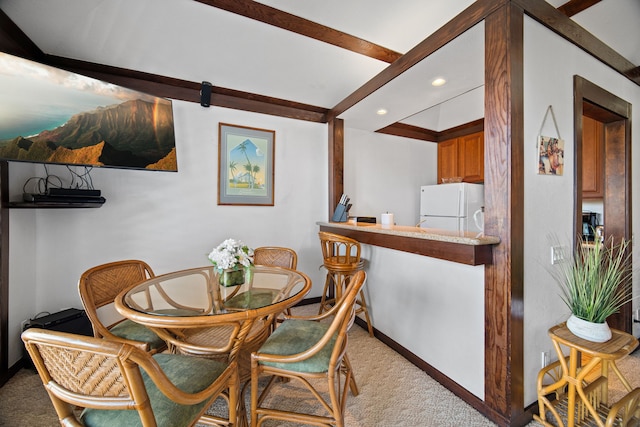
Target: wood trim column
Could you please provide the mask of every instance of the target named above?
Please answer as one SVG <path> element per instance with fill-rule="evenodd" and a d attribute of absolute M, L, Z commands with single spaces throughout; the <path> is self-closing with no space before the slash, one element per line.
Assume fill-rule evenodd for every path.
<path fill-rule="evenodd" d="M 9 228 L 8 166 L 8 161 L 1 161 L 0 164 L 0 387 L 9 379 L 8 340 L 8 321 L 9 299 Z"/>
<path fill-rule="evenodd" d="M 524 202 L 523 155 L 524 138 L 523 93 L 523 9 L 509 2 L 485 19 L 485 231 L 487 235 L 498 236 L 502 242 L 493 247 L 493 263 L 485 267 L 485 403 L 492 413 L 500 417 L 494 422 L 505 426 L 525 424 L 523 375 L 523 280 Z"/>
<path fill-rule="evenodd" d="M 336 206 L 338 205 L 340 198 L 344 191 L 344 121 L 341 119 L 333 118 L 328 123 L 328 128 L 329 132 L 328 139 L 328 169 L 329 167 L 328 176 L 329 186 L 328 190 L 329 201 L 328 205 L 329 210 L 327 219 L 331 219 Z"/>

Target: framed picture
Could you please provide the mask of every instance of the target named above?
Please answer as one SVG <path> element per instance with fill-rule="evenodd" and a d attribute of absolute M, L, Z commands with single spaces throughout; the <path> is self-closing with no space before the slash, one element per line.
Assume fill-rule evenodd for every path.
<path fill-rule="evenodd" d="M 274 165 L 275 131 L 220 123 L 219 130 L 218 171 L 219 169 L 218 205 L 255 205 L 274 206 Z"/>
<path fill-rule="evenodd" d="M 563 175 L 564 157 L 564 140 L 558 138 L 542 136 L 539 136 L 537 141 L 538 159 L 538 174 L 543 175 L 554 175 L 559 176 Z"/>

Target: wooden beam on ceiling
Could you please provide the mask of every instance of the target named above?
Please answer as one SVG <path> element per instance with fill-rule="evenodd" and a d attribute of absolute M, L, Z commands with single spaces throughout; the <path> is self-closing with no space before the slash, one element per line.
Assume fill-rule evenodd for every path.
<path fill-rule="evenodd" d="M 634 76 L 633 73 L 637 66 L 625 58 L 613 49 L 548 3 L 544 0 L 510 0 L 515 4 L 523 8 L 526 14 L 549 29 L 572 43 L 621 74 L 627 77 L 636 84 L 640 85 L 640 76 Z"/>
<path fill-rule="evenodd" d="M 482 131 L 484 130 L 484 119 L 479 119 L 454 127 L 440 131 L 436 131 L 412 125 L 397 122 L 376 131 L 378 133 L 386 134 L 438 143 L 459 137 Z"/>
<path fill-rule="evenodd" d="M 640 66 L 633 68 L 625 72 L 625 75 L 630 79 L 636 81 L 640 81 Z"/>
<path fill-rule="evenodd" d="M 343 32 L 334 29 L 251 0 L 195 0 L 201 3 L 252 19 L 320 41 L 352 51 L 388 63 L 395 62 L 402 54 Z"/>
<path fill-rule="evenodd" d="M 557 9 L 568 17 L 571 17 L 596 4 L 602 0 L 571 0 L 559 7 Z"/>
<path fill-rule="evenodd" d="M 415 65 L 443 46 L 481 21 L 489 14 L 502 6 L 506 1 L 484 0 L 477 0 L 471 5 L 389 66 L 331 109 L 329 113 L 329 120 L 339 115 Z"/>
<path fill-rule="evenodd" d="M 50 55 L 43 53 L 4 12 L 0 9 L 0 51 L 87 76 L 161 97 L 199 103 L 201 83 L 189 81 L 132 70 Z M 213 86 L 210 105 L 321 123 L 327 123 L 328 109 L 307 104 L 230 89 Z"/>
<path fill-rule="evenodd" d="M 0 9 L 0 52 L 4 52 L 25 58 L 36 60 L 42 59 L 45 55 L 22 30 L 7 16 L 5 12 Z"/>
<path fill-rule="evenodd" d="M 173 99 L 200 103 L 200 95 L 201 83 L 184 80 L 131 70 L 49 55 L 46 55 L 44 63 L 73 72 L 154 95 Z M 260 113 L 301 120 L 322 123 L 326 123 L 328 110 L 325 108 L 236 90 L 213 86 L 210 105 Z"/>
<path fill-rule="evenodd" d="M 380 129 L 375 132 L 385 134 L 433 142 L 437 141 L 437 132 L 420 127 L 397 122 Z"/>

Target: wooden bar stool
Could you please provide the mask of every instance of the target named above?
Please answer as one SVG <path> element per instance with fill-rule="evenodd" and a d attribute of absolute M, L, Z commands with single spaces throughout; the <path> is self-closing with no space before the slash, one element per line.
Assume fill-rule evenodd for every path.
<path fill-rule="evenodd" d="M 323 255 L 323 265 L 327 271 L 327 274 L 320 302 L 319 314 L 329 310 L 342 296 L 352 276 L 359 271 L 364 271 L 364 259 L 361 258 L 361 247 L 359 242 L 355 240 L 341 235 L 325 232 L 319 232 L 319 236 Z M 362 313 L 364 314 L 368 329 L 369 335 L 373 337 L 373 329 L 368 310 L 363 289 L 362 288 L 356 301 L 356 315 Z"/>

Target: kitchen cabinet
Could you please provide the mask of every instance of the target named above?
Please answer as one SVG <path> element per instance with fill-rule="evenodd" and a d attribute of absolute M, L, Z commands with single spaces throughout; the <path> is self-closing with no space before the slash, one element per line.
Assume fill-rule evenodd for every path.
<path fill-rule="evenodd" d="M 484 183 L 484 131 L 474 133 L 438 143 L 438 183 L 442 183 L 443 178 L 462 177 L 463 182 L 478 183 Z"/>
<path fill-rule="evenodd" d="M 582 149 L 582 193 L 583 199 L 603 199 L 603 186 L 604 176 L 603 163 L 604 157 L 604 127 L 603 123 L 585 116 L 583 116 Z"/>

